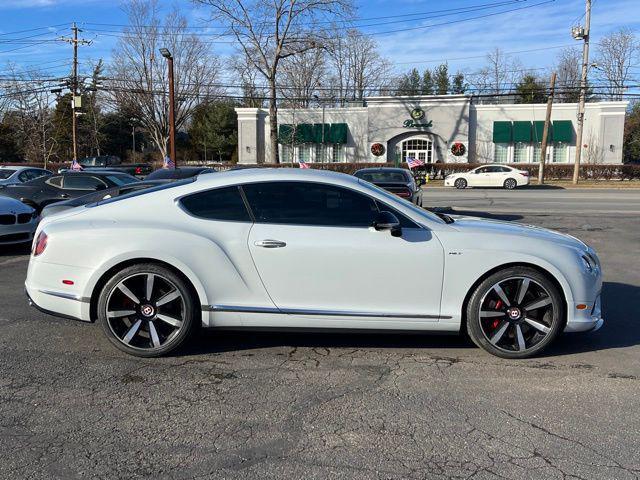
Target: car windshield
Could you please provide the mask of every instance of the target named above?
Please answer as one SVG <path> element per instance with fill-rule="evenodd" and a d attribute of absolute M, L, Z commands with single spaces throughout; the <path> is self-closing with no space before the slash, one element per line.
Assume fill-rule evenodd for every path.
<path fill-rule="evenodd" d="M 365 182 L 361 182 L 361 185 L 366 188 L 374 191 L 388 200 L 392 205 L 397 202 L 401 202 L 403 206 L 424 217 L 432 221 L 439 223 L 447 223 L 438 216 L 422 208 L 418 207 L 408 200 L 397 196 L 381 188 L 374 184 Z"/>
<path fill-rule="evenodd" d="M 16 170 L 8 169 L 0 169 L 0 179 L 5 179 L 9 178 L 12 174 L 16 172 Z"/>
<path fill-rule="evenodd" d="M 83 166 L 96 166 L 96 157 L 88 157 L 79 160 L 78 163 Z"/>
<path fill-rule="evenodd" d="M 116 185 L 120 186 L 129 184 L 140 181 L 138 179 L 132 176 L 126 175 L 107 175 L 107 177 L 105 177 Z"/>
<path fill-rule="evenodd" d="M 393 171 L 376 171 L 374 172 L 356 172 L 355 176 L 369 182 L 374 183 L 406 183 L 408 180 L 403 172 Z"/>

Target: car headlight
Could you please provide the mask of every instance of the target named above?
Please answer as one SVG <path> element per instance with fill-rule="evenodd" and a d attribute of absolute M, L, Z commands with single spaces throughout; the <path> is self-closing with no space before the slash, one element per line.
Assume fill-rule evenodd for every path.
<path fill-rule="evenodd" d="M 446 180 L 453 178 L 454 175 L 452 174 L 448 175 L 445 177 L 445 181 Z"/>

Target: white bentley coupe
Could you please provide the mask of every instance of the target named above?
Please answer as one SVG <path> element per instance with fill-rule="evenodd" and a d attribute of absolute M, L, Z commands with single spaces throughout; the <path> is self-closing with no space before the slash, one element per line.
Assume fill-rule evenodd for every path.
<path fill-rule="evenodd" d="M 108 339 L 118 348 L 133 355 L 148 357 L 166 354 L 181 346 L 196 327 L 263 329 L 364 329 L 407 331 L 467 332 L 476 344 L 496 356 L 519 359 L 539 353 L 563 331 L 582 332 L 599 328 L 603 322 L 600 309 L 601 267 L 595 251 L 574 237 L 540 228 L 480 219 L 437 216 L 363 180 L 342 174 L 302 169 L 246 169 L 198 177 L 71 209 L 43 220 L 37 230 L 25 285 L 31 304 L 50 314 L 101 324 Z"/>
<path fill-rule="evenodd" d="M 446 177 L 444 185 L 463 189 L 469 187 L 501 187 L 508 190 L 512 190 L 518 187 L 529 185 L 530 181 L 529 172 L 505 165 L 485 165 L 471 170 L 467 172 L 451 174 Z"/>

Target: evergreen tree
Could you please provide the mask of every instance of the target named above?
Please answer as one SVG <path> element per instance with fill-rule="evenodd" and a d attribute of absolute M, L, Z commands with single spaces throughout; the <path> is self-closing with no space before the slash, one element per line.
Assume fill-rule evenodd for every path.
<path fill-rule="evenodd" d="M 546 100 L 546 89 L 542 82 L 533 75 L 527 73 L 516 86 L 517 102 L 520 103 L 544 103 Z"/>
<path fill-rule="evenodd" d="M 189 132 L 191 143 L 198 154 L 203 159 L 217 161 L 230 161 L 237 147 L 237 139 L 238 135 L 236 115 L 234 109 L 235 105 L 231 103 L 216 102 L 200 104 L 194 111 Z"/>
<path fill-rule="evenodd" d="M 450 81 L 448 71 L 448 65 L 445 63 L 438 66 L 434 71 L 433 75 L 436 88 L 436 93 L 439 95 L 445 95 L 449 93 L 450 89 Z"/>
<path fill-rule="evenodd" d="M 421 86 L 421 79 L 418 70 L 414 68 L 406 74 L 402 75 L 398 83 L 398 86 L 396 91 L 396 95 L 403 96 L 412 96 L 419 95 L 422 89 Z"/>
<path fill-rule="evenodd" d="M 469 86 L 465 82 L 464 73 L 458 72 L 453 78 L 451 90 L 451 94 L 464 94 Z"/>
<path fill-rule="evenodd" d="M 421 95 L 433 95 L 435 86 L 433 77 L 432 72 L 428 69 L 426 69 L 423 74 L 422 82 Z"/>

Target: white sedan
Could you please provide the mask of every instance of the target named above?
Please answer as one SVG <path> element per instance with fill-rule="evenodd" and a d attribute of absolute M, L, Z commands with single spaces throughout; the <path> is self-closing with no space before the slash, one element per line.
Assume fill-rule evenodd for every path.
<path fill-rule="evenodd" d="M 151 357 L 175 351 L 197 327 L 258 329 L 262 328 L 355 329 L 468 332 L 475 343 L 494 355 L 518 359 L 541 352 L 563 331 L 578 332 L 598 329 L 603 321 L 600 313 L 601 269 L 595 250 L 569 235 L 529 226 L 471 218 L 453 218 L 433 214 L 365 181 L 338 173 L 293 169 L 248 169 L 203 176 L 72 209 L 44 220 L 38 228 L 25 286 L 32 304 L 48 313 L 100 324 L 110 342 L 129 354 Z"/>
<path fill-rule="evenodd" d="M 510 190 L 520 186 L 529 185 L 530 181 L 529 172 L 504 165 L 485 165 L 466 172 L 448 175 L 445 179 L 444 185 L 463 189 L 469 187 L 502 187 Z"/>

